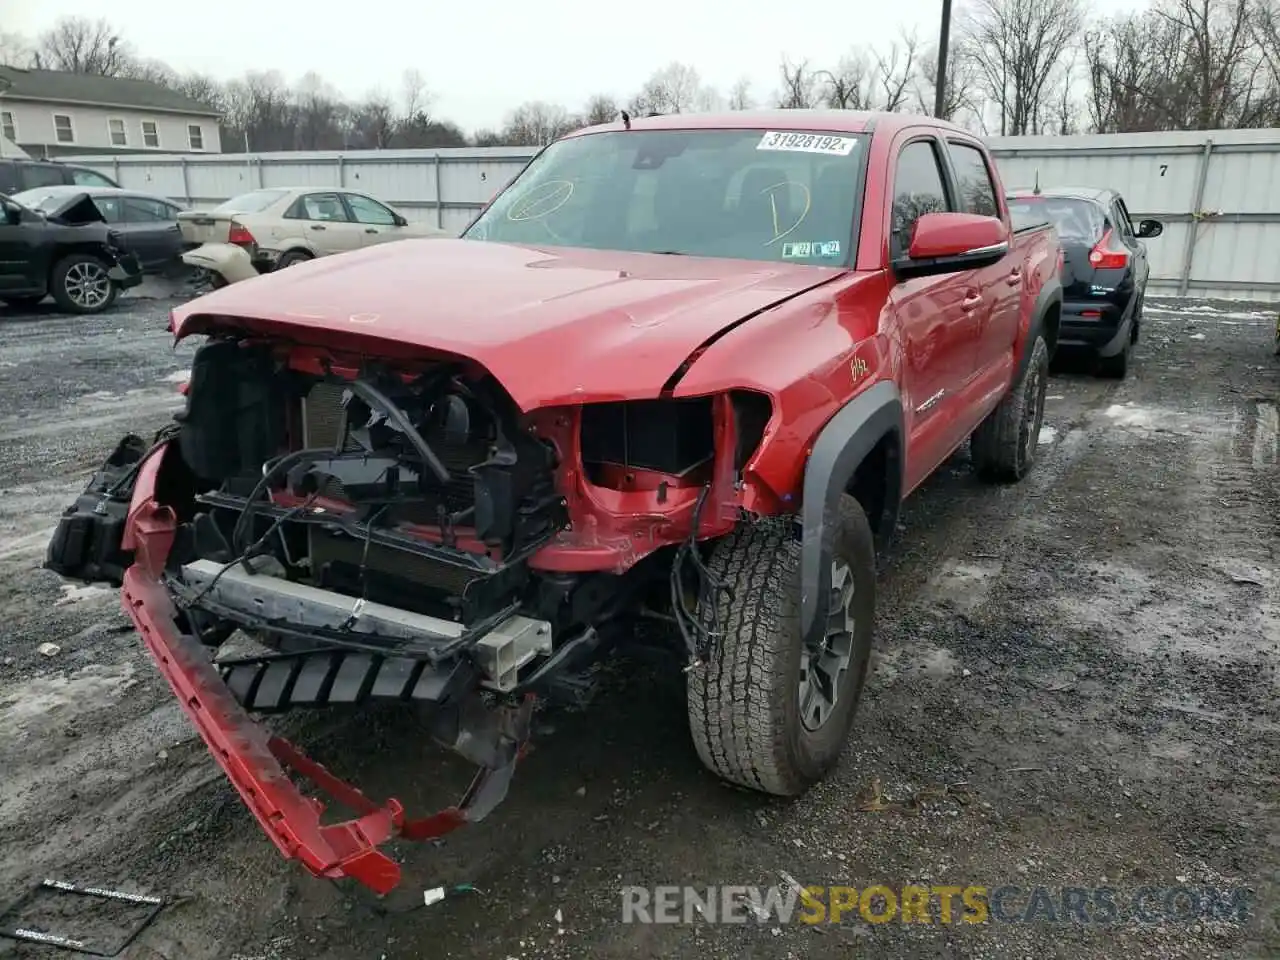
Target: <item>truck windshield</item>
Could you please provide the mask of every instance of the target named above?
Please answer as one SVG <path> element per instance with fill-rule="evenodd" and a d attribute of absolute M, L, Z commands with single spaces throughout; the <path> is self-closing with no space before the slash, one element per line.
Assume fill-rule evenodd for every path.
<path fill-rule="evenodd" d="M 569 138 L 547 147 L 462 235 L 469 240 L 800 263 L 825 266 L 847 266 L 851 258 L 866 143 L 862 134 L 756 130 L 682 130 L 607 132 Z"/>

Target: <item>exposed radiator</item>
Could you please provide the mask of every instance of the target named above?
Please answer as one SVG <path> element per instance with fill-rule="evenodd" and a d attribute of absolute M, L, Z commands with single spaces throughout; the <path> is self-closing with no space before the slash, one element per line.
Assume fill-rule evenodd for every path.
<path fill-rule="evenodd" d="M 453 512 L 473 503 L 473 479 L 467 468 L 483 459 L 487 451 L 484 443 L 450 444 L 427 433 L 426 439 L 453 476 L 450 484 L 437 496 L 425 498 L 421 509 L 399 509 L 400 515 L 411 521 L 433 524 L 437 521 L 436 503 L 441 501 Z M 366 562 L 367 570 L 396 576 L 438 589 L 455 596 L 461 595 L 474 574 L 390 547 L 371 545 Z M 346 431 L 347 412 L 342 404 L 343 384 L 322 382 L 315 385 L 302 401 L 303 444 L 310 448 L 331 448 Z M 314 576 L 318 577 L 325 564 L 334 563 L 359 567 L 364 551 L 364 543 L 314 527 L 309 529 L 309 552 Z M 322 489 L 323 495 L 339 500 L 346 499 L 341 483 L 330 479 Z M 357 442 L 349 437 L 343 449 L 349 451 L 361 449 Z"/>

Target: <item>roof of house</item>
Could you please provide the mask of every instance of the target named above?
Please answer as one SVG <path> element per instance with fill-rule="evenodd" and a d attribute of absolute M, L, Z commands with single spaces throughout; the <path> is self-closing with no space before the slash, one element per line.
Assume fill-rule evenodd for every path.
<path fill-rule="evenodd" d="M 58 71 L 19 68 L 0 65 L 0 97 L 16 100 L 22 99 L 95 106 L 105 106 L 209 116 L 218 116 L 219 112 L 208 105 L 151 81 L 99 76 Z"/>

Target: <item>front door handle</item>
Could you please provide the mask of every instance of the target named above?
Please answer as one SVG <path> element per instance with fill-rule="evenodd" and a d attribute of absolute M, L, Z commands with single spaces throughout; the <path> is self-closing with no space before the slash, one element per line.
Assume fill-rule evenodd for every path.
<path fill-rule="evenodd" d="M 1016 270 L 1009 274 L 1006 279 L 1009 285 L 1014 286 L 1019 285 L 1022 279 L 1022 274 L 1020 270 Z"/>
<path fill-rule="evenodd" d="M 377 234 L 379 231 L 375 228 L 369 227 L 364 232 L 368 234 Z"/>
<path fill-rule="evenodd" d="M 969 311 L 975 309 L 981 304 L 983 299 L 980 294 L 974 294 L 962 300 L 961 305 L 964 310 Z"/>
<path fill-rule="evenodd" d="M 310 226 L 310 230 L 318 231 L 322 231 L 326 229 L 325 225 L 318 224 L 314 224 Z"/>

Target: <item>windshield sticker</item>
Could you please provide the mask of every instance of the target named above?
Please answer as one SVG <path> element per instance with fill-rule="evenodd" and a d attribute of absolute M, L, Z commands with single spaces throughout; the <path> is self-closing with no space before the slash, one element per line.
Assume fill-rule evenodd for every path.
<path fill-rule="evenodd" d="M 564 206 L 575 191 L 573 182 L 566 180 L 548 180 L 530 189 L 515 201 L 509 209 L 507 215 L 508 220 L 515 222 L 542 219 Z"/>
<path fill-rule="evenodd" d="M 821 242 L 799 242 L 783 243 L 782 248 L 782 255 L 784 259 L 830 258 L 839 257 L 841 252 L 841 243 L 837 240 Z"/>
<path fill-rule="evenodd" d="M 856 138 L 804 133 L 771 131 L 765 133 L 757 146 L 757 150 L 787 151 L 846 156 L 850 154 L 857 142 Z"/>

